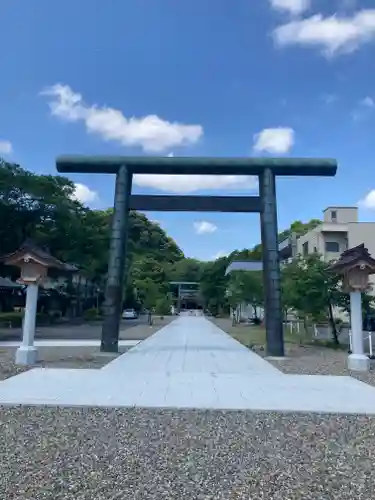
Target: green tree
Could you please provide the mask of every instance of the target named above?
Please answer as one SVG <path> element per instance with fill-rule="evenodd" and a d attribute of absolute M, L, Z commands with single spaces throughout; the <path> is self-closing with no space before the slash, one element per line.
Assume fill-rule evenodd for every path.
<path fill-rule="evenodd" d="M 160 226 L 156 223 L 151 222 L 145 215 L 137 212 L 131 211 L 129 215 L 129 239 L 128 244 L 129 254 L 138 258 L 151 257 L 160 263 L 173 263 L 184 258 L 183 253 L 171 237 L 170 238 Z"/>
<path fill-rule="evenodd" d="M 141 304 L 147 309 L 148 313 L 148 320 L 149 324 L 152 324 L 152 313 L 158 301 L 162 296 L 163 292 L 158 284 L 148 277 L 147 277 L 142 280 L 136 280 L 134 284 L 138 294 Z"/>
<path fill-rule="evenodd" d="M 333 307 L 339 304 L 342 293 L 339 286 L 340 278 L 328 271 L 329 263 L 323 261 L 318 254 L 311 254 L 304 257 L 300 256 L 287 265 L 282 270 L 282 296 L 285 309 L 291 309 L 297 311 L 304 320 L 306 329 L 308 319 L 315 321 L 320 321 L 328 318 L 332 331 L 334 343 L 338 343 L 338 339 L 335 321 L 333 315 Z"/>
<path fill-rule="evenodd" d="M 243 300 L 243 279 L 242 272 L 233 272 L 230 276 L 227 287 L 227 298 L 229 305 L 232 310 L 232 321 L 233 327 L 239 320 L 238 316 L 239 312 L 239 307 Z"/>
<path fill-rule="evenodd" d="M 130 277 L 135 281 L 141 281 L 147 278 L 151 279 L 154 283 L 158 283 L 159 287 L 165 288 L 168 286 L 167 281 L 166 272 L 162 262 L 157 261 L 153 256 L 139 256 L 135 255 L 130 271 Z"/>
<path fill-rule="evenodd" d="M 264 306 L 263 277 L 262 272 L 250 271 L 235 271 L 230 274 L 228 289 L 229 294 L 228 299 L 230 306 L 234 309 L 238 309 L 238 306 L 243 303 L 253 306 L 254 316 L 257 317 L 257 308 Z"/>
<path fill-rule="evenodd" d="M 213 315 L 217 315 L 228 306 L 227 289 L 229 278 L 225 274 L 227 267 L 229 264 L 228 258 L 224 257 L 212 262 L 207 262 L 202 265 L 202 274 L 200 282 L 200 294 L 204 302 L 206 308 L 208 308 Z"/>
<path fill-rule="evenodd" d="M 184 282 L 200 282 L 202 275 L 204 264 L 196 259 L 190 258 L 184 258 L 168 265 L 167 264 L 166 271 L 169 281 Z"/>
<path fill-rule="evenodd" d="M 108 267 L 108 256 L 113 210 L 91 210 L 75 199 L 75 185 L 67 177 L 35 174 L 16 165 L 0 160 L 0 242 L 2 254 L 13 252 L 29 237 L 39 245 L 48 247 L 51 254 L 62 260 L 76 265 L 88 277 L 96 282 L 102 287 Z M 142 280 L 148 276 L 167 289 L 166 267 L 184 259 L 183 253 L 172 239 L 156 224 L 149 221 L 145 215 L 131 211 L 129 218 L 128 249 L 126 267 L 127 278 L 125 301 L 133 304 L 136 300 L 134 294 L 134 280 Z"/>
<path fill-rule="evenodd" d="M 155 310 L 156 314 L 163 316 L 171 314 L 172 301 L 171 298 L 170 294 L 167 294 L 157 299 L 155 307 Z"/>
<path fill-rule="evenodd" d="M 311 219 L 309 222 L 305 223 L 299 220 L 295 221 L 291 224 L 290 228 L 283 231 L 279 234 L 278 238 L 279 242 L 283 241 L 289 237 L 293 232 L 298 236 L 302 236 L 306 234 L 306 233 L 320 225 L 322 221 L 318 219 Z"/>
<path fill-rule="evenodd" d="M 246 271 L 242 271 L 242 302 L 252 305 L 254 312 L 254 316 L 257 317 L 257 308 L 264 307 L 264 296 L 263 277 L 263 273 L 259 271 L 254 271 L 248 272 Z"/>
<path fill-rule="evenodd" d="M 19 247 L 26 238 L 33 238 L 40 244 L 48 244 L 51 250 L 58 258 L 63 258 L 75 253 L 76 243 L 80 236 L 82 229 L 82 223 L 86 210 L 81 203 L 74 199 L 74 184 L 68 179 L 60 176 L 38 175 L 27 171 L 16 165 L 0 161 L 0 237 L 2 253 L 10 252 Z"/>

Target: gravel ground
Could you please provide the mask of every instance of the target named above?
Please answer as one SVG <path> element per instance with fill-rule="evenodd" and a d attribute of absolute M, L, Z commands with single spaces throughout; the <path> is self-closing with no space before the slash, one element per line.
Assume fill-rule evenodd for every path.
<path fill-rule="evenodd" d="M 372 499 L 375 485 L 373 466 L 375 459 L 375 419 L 366 417 L 314 416 L 265 413 L 205 411 L 66 409 L 17 407 L 1 409 L 0 418 L 2 439 L 0 443 L 0 499 L 43 499 L 108 500 L 121 499 L 150 500 L 154 499 L 225 500 L 273 499 L 284 500 Z"/>
<path fill-rule="evenodd" d="M 287 345 L 286 346 L 286 359 L 282 360 L 270 360 L 270 362 L 284 373 L 295 374 L 318 375 L 332 375 L 351 376 L 375 387 L 375 368 L 374 361 L 371 362 L 371 370 L 368 372 L 353 372 L 347 369 L 347 361 L 348 353 L 344 351 L 323 347 Z M 265 351 L 254 348 L 255 352 L 264 357 Z"/>
<path fill-rule="evenodd" d="M 34 367 L 69 368 L 89 368 L 93 369 L 102 367 L 113 359 L 113 357 L 104 357 L 98 356 L 99 349 L 87 347 L 78 349 L 72 348 L 63 348 L 61 351 L 56 348 L 40 348 L 39 353 L 43 358 Z M 9 348 L 5 349 L 0 349 L 0 381 L 28 370 L 31 367 L 17 366 L 14 362 L 16 348 Z"/>
<path fill-rule="evenodd" d="M 358 416 L 290 414 L 230 411 L 119 409 L 81 409 L 34 407 L 0 407 L 1 440 L 0 445 L 0 499 L 15 500 L 105 500 L 125 499 L 138 500 L 261 500 L 368 500 L 374 496 L 375 478 L 373 467 L 375 460 L 375 417 Z M 347 375 L 346 353 L 325 348 L 288 346 L 288 359 L 271 362 L 286 373 L 311 373 Z M 374 371 L 357 377 L 375 385 Z M 0 350 L 0 379 L 3 375 L 4 365 Z"/>
<path fill-rule="evenodd" d="M 346 350 L 336 350 L 325 347 L 308 345 L 302 346 L 296 343 L 285 342 L 285 349 L 286 358 L 283 360 L 274 360 L 270 359 L 269 362 L 286 374 L 322 375 L 351 376 L 375 387 L 375 361 L 371 361 L 371 368 L 370 372 L 353 372 L 347 369 L 347 360 L 348 354 Z M 237 339 L 245 345 L 249 342 L 253 344 L 252 350 L 264 358 L 266 353 L 263 345 L 257 345 L 263 335 L 260 335 L 256 328 L 243 325 L 239 325 L 233 328 L 230 319 L 224 318 L 215 319 L 213 321 L 217 326 L 225 331 L 232 336 L 237 336 Z"/>

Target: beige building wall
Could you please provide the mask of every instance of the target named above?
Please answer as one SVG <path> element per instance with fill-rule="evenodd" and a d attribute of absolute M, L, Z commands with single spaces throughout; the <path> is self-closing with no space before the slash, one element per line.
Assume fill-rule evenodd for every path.
<path fill-rule="evenodd" d="M 356 223 L 348 223 L 348 243 L 350 248 L 357 246 L 363 243 L 368 250 L 371 255 L 375 258 L 375 222 L 360 222 Z"/>
<path fill-rule="evenodd" d="M 321 254 L 327 261 L 335 259 L 344 251 L 347 249 L 347 231 L 343 230 L 339 231 L 335 230 L 337 228 L 332 228 L 333 230 L 328 230 L 326 223 L 307 233 L 298 239 L 297 244 L 297 252 L 302 255 L 306 255 L 315 252 Z M 335 248 L 331 247 L 335 244 Z"/>
<path fill-rule="evenodd" d="M 324 222 L 341 224 L 345 224 L 353 222 L 358 222 L 358 207 L 337 207 L 333 206 L 331 207 L 327 207 L 323 212 L 324 216 L 323 218 Z"/>
<path fill-rule="evenodd" d="M 297 239 L 296 246 L 297 254 L 304 255 L 315 252 L 320 253 L 326 262 L 340 258 L 341 253 L 350 248 L 363 244 L 368 249 L 370 254 L 375 258 L 375 222 L 358 222 L 358 207 L 336 207 L 332 206 L 324 210 L 324 215 L 322 224 Z M 372 287 L 372 294 L 375 295 L 375 275 L 370 276 L 370 284 Z M 335 316 L 342 317 L 342 319 L 347 320 L 346 314 L 336 309 Z"/>
<path fill-rule="evenodd" d="M 358 209 L 354 207 L 328 207 L 324 212 L 324 222 L 316 228 L 308 232 L 297 240 L 297 253 L 304 255 L 310 253 L 317 252 L 322 255 L 325 261 L 329 261 L 338 259 L 341 253 L 350 248 L 363 244 L 369 251 L 371 255 L 375 258 L 375 222 L 358 222 Z M 375 295 L 375 274 L 369 278 Z M 336 222 L 331 222 L 332 212 L 334 212 Z"/>

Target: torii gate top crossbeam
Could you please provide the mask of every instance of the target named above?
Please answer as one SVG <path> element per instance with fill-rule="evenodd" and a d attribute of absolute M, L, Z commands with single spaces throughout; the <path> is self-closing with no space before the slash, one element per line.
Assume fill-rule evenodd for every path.
<path fill-rule="evenodd" d="M 260 158 L 248 157 L 244 158 L 196 157 L 156 157 L 142 156 L 138 157 L 122 156 L 61 156 L 56 159 L 56 166 L 59 173 L 109 173 L 116 174 L 120 166 L 125 165 L 130 173 L 140 174 L 215 175 L 261 175 L 265 169 L 271 169 L 274 175 L 281 176 L 336 176 L 337 162 L 333 159 L 297 158 Z"/>

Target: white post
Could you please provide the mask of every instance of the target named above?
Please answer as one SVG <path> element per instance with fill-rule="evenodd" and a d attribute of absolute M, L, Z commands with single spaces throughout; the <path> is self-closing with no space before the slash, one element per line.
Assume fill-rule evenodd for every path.
<path fill-rule="evenodd" d="M 369 331 L 369 351 L 370 357 L 371 359 L 373 355 L 372 338 L 372 331 Z"/>
<path fill-rule="evenodd" d="M 26 304 L 23 325 L 23 335 L 22 342 L 16 353 L 16 365 L 32 365 L 36 363 L 37 357 L 37 349 L 34 345 L 34 341 L 36 320 L 38 295 L 38 283 L 29 283 L 26 292 Z"/>
<path fill-rule="evenodd" d="M 351 322 L 352 342 L 352 353 L 348 357 L 348 369 L 355 371 L 368 371 L 370 368 L 370 361 L 367 355 L 364 354 L 364 346 L 362 324 L 362 310 L 361 291 L 354 291 L 350 293 Z"/>

